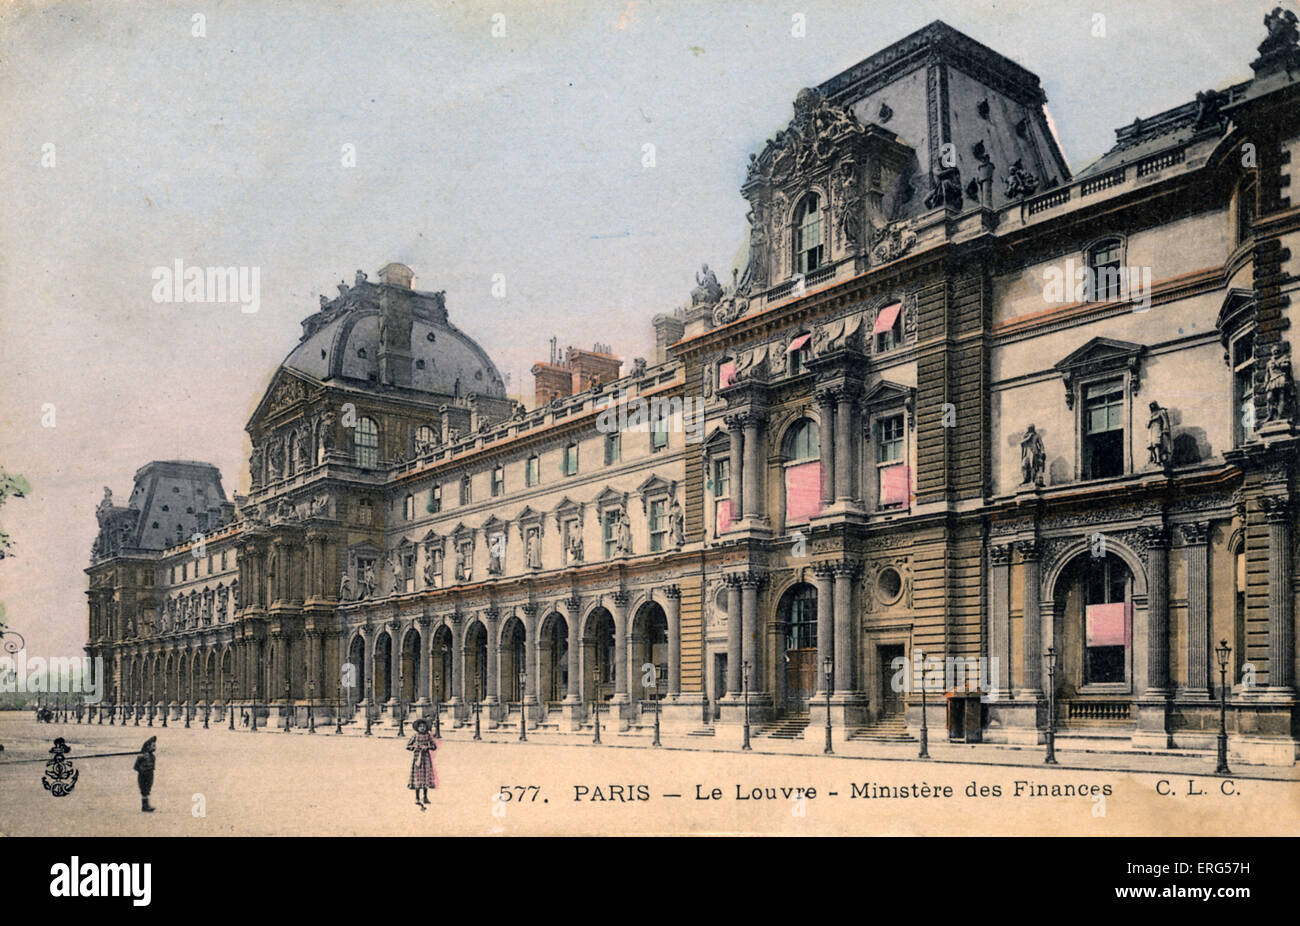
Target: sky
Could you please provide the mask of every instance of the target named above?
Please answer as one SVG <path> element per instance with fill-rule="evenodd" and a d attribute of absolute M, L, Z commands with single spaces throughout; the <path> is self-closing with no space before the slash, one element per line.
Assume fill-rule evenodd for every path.
<path fill-rule="evenodd" d="M 988 0 L 869 2 L 652 2 L 640 0 L 457 3 L 413 1 L 77 2 L 0 5 L 0 467 L 28 478 L 32 492 L 0 509 L 16 548 L 0 565 L 0 619 L 25 637 L 29 656 L 81 655 L 86 633 L 85 574 L 104 485 L 125 500 L 137 468 L 154 459 L 193 459 L 219 466 L 227 496 L 247 489 L 247 421 L 277 365 L 298 342 L 300 323 L 341 280 L 397 260 L 414 268 L 416 289 L 446 291 L 450 319 L 485 347 L 518 395 L 531 395 L 530 366 L 549 357 L 549 338 L 584 348 L 603 341 L 627 361 L 653 352 L 652 317 L 687 300 L 700 264 L 729 269 L 744 243 L 746 205 L 739 192 L 749 155 L 789 121 L 794 96 L 938 18 L 1037 73 L 1067 158 L 1075 172 L 1111 146 L 1115 128 L 1193 99 L 1195 92 L 1245 79 L 1274 1 L 1210 0 L 1007 3 Z M 154 302 L 154 269 L 179 259 L 187 265 L 257 267 L 262 295 L 257 312 L 231 304 Z M 504 298 L 491 291 L 504 274 Z"/>

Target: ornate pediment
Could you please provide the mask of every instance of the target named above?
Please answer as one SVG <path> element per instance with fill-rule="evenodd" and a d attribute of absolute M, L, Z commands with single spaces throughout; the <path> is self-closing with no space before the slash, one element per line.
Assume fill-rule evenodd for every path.
<path fill-rule="evenodd" d="M 281 368 L 277 373 L 252 417 L 250 422 L 259 422 L 282 415 L 285 411 L 306 402 L 319 385 Z"/>
<path fill-rule="evenodd" d="M 832 159 L 840 143 L 847 137 L 864 134 L 865 128 L 852 111 L 829 101 L 816 89 L 803 89 L 794 100 L 794 115 L 787 127 L 767 142 L 760 154 L 752 155 L 747 176 L 752 180 L 761 180 L 779 184 L 796 175 L 807 173 L 815 167 Z"/>
<path fill-rule="evenodd" d="M 1067 405 L 1072 408 L 1075 400 L 1075 385 L 1079 379 L 1112 371 L 1127 371 L 1131 378 L 1130 390 L 1135 395 L 1140 387 L 1140 362 L 1147 349 L 1144 345 L 1103 337 L 1096 337 L 1077 349 L 1055 365 L 1054 369 L 1062 375 L 1065 384 Z"/>

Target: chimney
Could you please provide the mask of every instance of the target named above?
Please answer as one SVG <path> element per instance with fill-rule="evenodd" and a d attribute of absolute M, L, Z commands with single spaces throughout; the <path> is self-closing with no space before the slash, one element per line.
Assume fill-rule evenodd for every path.
<path fill-rule="evenodd" d="M 388 263 L 379 272 L 381 287 L 379 297 L 380 310 L 379 363 L 380 381 L 387 385 L 410 387 L 412 379 L 411 339 L 412 335 L 412 299 L 411 282 L 414 274 L 409 267 L 399 263 Z"/>

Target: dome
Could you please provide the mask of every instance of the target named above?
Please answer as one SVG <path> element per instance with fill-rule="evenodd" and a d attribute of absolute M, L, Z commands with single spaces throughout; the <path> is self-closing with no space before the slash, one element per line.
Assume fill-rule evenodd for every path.
<path fill-rule="evenodd" d="M 380 383 L 380 331 L 379 284 L 360 283 L 333 304 L 323 304 L 322 311 L 304 321 L 305 335 L 282 365 L 321 381 L 342 379 L 363 383 Z M 410 389 L 450 397 L 474 394 L 497 398 L 505 398 L 504 380 L 489 356 L 475 341 L 447 321 L 441 293 L 425 293 L 403 289 L 411 304 Z"/>

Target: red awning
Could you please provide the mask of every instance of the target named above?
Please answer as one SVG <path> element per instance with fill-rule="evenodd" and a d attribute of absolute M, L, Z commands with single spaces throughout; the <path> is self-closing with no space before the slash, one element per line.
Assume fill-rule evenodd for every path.
<path fill-rule="evenodd" d="M 895 303 L 882 309 L 877 316 L 873 330 L 873 335 L 891 330 L 896 322 L 901 310 L 901 303 Z"/>
<path fill-rule="evenodd" d="M 787 352 L 793 352 L 798 350 L 807 344 L 811 337 L 811 334 L 803 334 L 793 340 L 787 349 Z"/>

